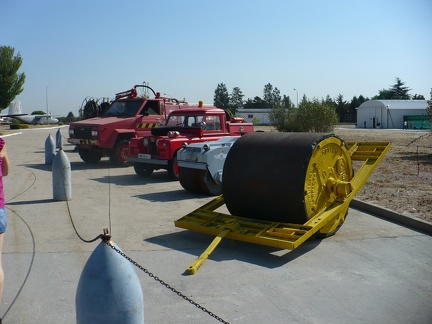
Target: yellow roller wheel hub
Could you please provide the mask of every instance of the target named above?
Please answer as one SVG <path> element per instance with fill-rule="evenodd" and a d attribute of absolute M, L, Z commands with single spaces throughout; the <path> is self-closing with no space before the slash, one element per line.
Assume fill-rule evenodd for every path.
<path fill-rule="evenodd" d="M 306 173 L 306 179 L 304 189 L 304 197 L 306 212 L 310 218 L 323 211 L 335 201 L 342 201 L 349 195 L 352 190 L 350 182 L 353 177 L 353 170 L 350 155 L 343 141 L 336 137 L 328 137 L 317 144 L 310 159 Z M 328 223 L 329 228 L 334 227 Z M 341 219 L 335 221 L 339 223 Z"/>

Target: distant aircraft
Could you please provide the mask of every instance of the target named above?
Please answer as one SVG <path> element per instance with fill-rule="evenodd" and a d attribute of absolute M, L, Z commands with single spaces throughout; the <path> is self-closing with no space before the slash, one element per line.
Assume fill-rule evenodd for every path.
<path fill-rule="evenodd" d="M 13 115 L 4 115 L 0 116 L 3 118 L 5 117 L 14 118 L 18 120 L 23 123 L 28 124 L 34 125 L 39 124 L 56 124 L 60 121 L 58 119 L 53 117 L 50 115 L 36 115 L 20 114 L 17 114 Z"/>
<path fill-rule="evenodd" d="M 0 115 L 2 121 L 8 121 L 4 118 L 13 118 L 18 120 L 23 123 L 28 124 L 34 125 L 39 124 L 56 124 L 60 121 L 49 114 L 43 115 L 30 115 L 21 113 L 21 103 L 18 99 L 10 104 L 8 114 L 6 115 Z"/>

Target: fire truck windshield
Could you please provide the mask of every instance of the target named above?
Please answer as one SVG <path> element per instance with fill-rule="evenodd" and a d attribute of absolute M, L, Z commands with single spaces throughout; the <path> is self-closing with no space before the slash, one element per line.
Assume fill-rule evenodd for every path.
<path fill-rule="evenodd" d="M 119 116 L 117 117 L 126 116 L 135 116 L 143 103 L 144 100 L 120 101 L 122 100 L 118 101 L 114 101 L 103 115 L 103 116 L 107 117 L 112 116 Z"/>

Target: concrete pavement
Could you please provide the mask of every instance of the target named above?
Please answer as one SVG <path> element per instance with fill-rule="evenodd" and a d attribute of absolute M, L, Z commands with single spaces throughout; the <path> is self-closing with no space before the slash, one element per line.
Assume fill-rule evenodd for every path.
<path fill-rule="evenodd" d="M 3 263 L 6 281 L 0 313 L 4 323 L 75 323 L 75 295 L 79 277 L 87 259 L 99 242 L 85 243 L 78 238 L 72 227 L 71 217 L 81 237 L 93 239 L 111 224 L 113 241 L 129 256 L 150 272 L 189 298 L 230 323 L 430 323 L 432 319 L 432 237 L 423 233 L 351 208 L 345 223 L 336 235 L 324 240 L 310 240 L 294 251 L 282 250 L 224 239 L 195 275 L 185 275 L 185 269 L 205 250 L 213 237 L 174 227 L 174 221 L 212 199 L 187 192 L 176 182 L 169 181 L 166 171 L 157 172 L 149 179 L 137 177 L 132 168 L 110 168 L 107 158 L 95 165 L 84 164 L 70 145 L 63 146 L 72 166 L 72 200 L 67 203 L 63 201 L 53 201 L 51 165 L 44 165 L 44 143 L 49 133 L 55 137 L 56 129 L 25 129 L 18 135 L 5 137 L 12 166 L 9 176 L 4 178 L 6 191 L 8 224 L 3 250 Z M 144 296 L 145 323 L 217 323 L 215 319 L 177 295 L 137 268 Z M 67 137 L 67 127 L 62 129 L 63 135 Z"/>

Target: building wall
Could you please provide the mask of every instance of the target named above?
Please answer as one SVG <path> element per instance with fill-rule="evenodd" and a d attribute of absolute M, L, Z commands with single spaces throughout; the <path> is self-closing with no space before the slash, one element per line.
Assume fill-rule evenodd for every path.
<path fill-rule="evenodd" d="M 427 105 L 426 101 L 404 100 L 371 100 L 365 102 L 357 108 L 357 127 L 362 128 L 373 128 L 396 129 L 403 129 L 404 116 L 423 115 L 427 113 L 426 109 Z"/>
<path fill-rule="evenodd" d="M 258 124 L 263 125 L 268 125 L 270 124 L 269 117 L 269 113 L 271 109 L 238 109 L 236 113 L 237 116 L 242 117 L 244 118 L 246 122 L 253 122 L 254 119 L 259 120 Z"/>

